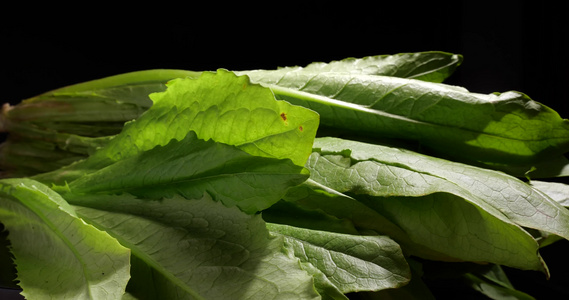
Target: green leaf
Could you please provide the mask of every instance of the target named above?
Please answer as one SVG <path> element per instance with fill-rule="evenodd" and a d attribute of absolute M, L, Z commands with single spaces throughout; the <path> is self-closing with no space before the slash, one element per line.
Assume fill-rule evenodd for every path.
<path fill-rule="evenodd" d="M 569 237 L 569 212 L 554 201 L 538 192 L 522 181 L 499 172 L 474 167 L 427 156 L 400 149 L 332 138 L 322 138 L 315 141 L 316 151 L 306 164 L 311 173 L 311 179 L 342 193 L 347 193 L 385 216 L 399 226 L 416 242 L 442 253 L 468 261 L 487 261 L 526 269 L 545 270 L 537 251 L 537 243 L 521 226 L 552 232 L 565 238 Z"/>
<path fill-rule="evenodd" d="M 314 170 L 312 178 L 341 192 L 349 191 L 353 193 L 377 196 L 401 196 L 414 197 L 443 192 L 460 197 L 501 219 L 505 217 L 521 226 L 537 229 L 542 229 L 569 238 L 569 211 L 555 201 L 518 179 L 503 173 L 437 158 L 402 149 L 333 138 L 318 138 L 314 145 L 316 151 L 307 163 L 310 170 Z M 318 161 L 323 154 L 333 160 L 328 165 L 333 168 L 344 169 L 345 178 L 339 172 L 332 176 L 326 176 L 325 170 L 315 169 L 314 164 L 322 163 L 326 160 Z M 355 174 L 354 169 L 362 170 Z"/>
<path fill-rule="evenodd" d="M 410 271 L 399 246 L 388 237 L 384 236 L 366 236 L 336 233 L 283 225 L 268 223 L 267 226 L 270 231 L 284 237 L 286 245 L 292 249 L 297 257 L 304 263 L 309 263 L 325 275 L 327 287 L 331 283 L 340 292 L 344 294 L 359 291 L 377 291 L 385 289 L 402 287 L 410 281 Z M 317 288 L 320 281 L 316 280 Z"/>
<path fill-rule="evenodd" d="M 31 127 L 24 130 L 15 132 L 11 132 L 7 141 L 2 144 L 7 142 L 18 143 L 23 143 L 36 144 L 42 143 L 46 145 L 49 143 L 51 147 L 58 150 L 67 152 L 71 155 L 80 155 L 86 157 L 94 153 L 97 149 L 106 145 L 113 136 L 105 136 L 95 137 L 83 136 L 71 133 L 59 132 L 49 129 L 41 129 L 37 127 Z M 33 152 L 29 155 L 33 157 Z"/>
<path fill-rule="evenodd" d="M 29 176 L 54 170 L 67 165 L 74 161 L 86 158 L 99 148 L 107 144 L 110 138 L 122 130 L 124 123 L 137 118 L 153 104 L 149 97 L 149 93 L 165 91 L 167 80 L 180 77 L 195 76 L 195 72 L 176 70 L 147 70 L 121 74 L 81 83 L 46 92 L 34 97 L 24 100 L 16 105 L 5 104 L 0 115 L 0 130 L 9 133 L 7 140 L 3 142 L 0 157 L 0 168 L 7 171 L 4 176 Z M 33 144 L 50 143 L 53 151 L 76 158 L 72 161 L 61 161 L 54 165 L 47 160 L 36 159 L 47 154 L 34 147 L 24 150 L 14 149 L 14 145 Z M 29 165 L 32 160 L 34 165 L 24 173 L 19 165 Z"/>
<path fill-rule="evenodd" d="M 181 140 L 191 131 L 195 131 L 198 138 L 233 145 L 252 155 L 282 159 L 289 159 L 297 165 L 303 166 L 311 151 L 312 144 L 318 125 L 318 114 L 300 106 L 294 106 L 284 101 L 276 101 L 271 91 L 259 85 L 251 84 L 247 76 L 237 76 L 233 73 L 223 70 L 217 72 L 204 72 L 198 79 L 182 78 L 171 81 L 166 92 L 150 94 L 150 98 L 154 101 L 153 106 L 136 120 L 126 124 L 122 132 L 114 138 L 105 146 L 84 161 L 52 173 L 38 176 L 37 180 L 61 184 L 66 181 L 70 182 L 83 174 L 98 170 L 120 160 L 168 143 L 173 139 Z"/>
<path fill-rule="evenodd" d="M 561 118 L 555 111 L 533 100 L 521 93 L 512 91 L 503 93 L 483 94 L 473 93 L 459 87 L 413 79 L 339 72 L 299 72 L 291 71 L 278 74 L 260 74 L 251 77 L 253 81 L 262 83 L 271 88 L 278 98 L 315 110 L 320 114 L 322 126 L 369 138 L 390 138 L 417 142 L 423 146 L 442 155 L 471 162 L 477 162 L 528 165 L 569 151 L 569 121 Z"/>
<path fill-rule="evenodd" d="M 521 291 L 515 289 L 500 266 L 494 266 L 485 272 L 475 273 L 468 273 L 463 276 L 468 285 L 490 299 L 499 300 L 535 300 L 535 298 Z"/>
<path fill-rule="evenodd" d="M 200 139 L 208 140 L 212 139 L 218 142 L 237 146 L 247 152 L 259 156 L 282 158 L 288 158 L 299 165 L 303 165 L 310 152 L 310 147 L 318 125 L 318 115 L 310 110 L 281 101 L 276 101 L 270 90 L 251 83 L 246 76 L 237 76 L 231 72 L 220 70 L 216 73 L 204 72 L 199 79 L 177 79 L 170 82 L 167 91 L 150 95 L 155 104 L 147 113 L 136 121 L 126 125 L 124 136 L 128 135 L 131 146 L 127 147 L 124 143 L 111 143 L 102 153 L 108 154 L 113 160 L 169 142 L 173 138 L 180 140 L 191 130 L 196 131 Z M 156 132 L 168 132 L 169 134 L 157 135 Z M 150 124 L 153 130 L 143 130 Z"/>
<path fill-rule="evenodd" d="M 194 132 L 190 132 L 182 141 L 172 140 L 166 146 L 160 146 L 120 160 L 102 169 L 86 174 L 58 189 L 68 200 L 81 199 L 82 195 L 131 193 L 146 198 L 158 199 L 179 194 L 190 199 L 200 198 L 205 191 L 228 206 L 237 206 L 245 212 L 252 213 L 265 209 L 280 200 L 289 188 L 305 181 L 308 177 L 303 167 L 297 166 L 289 160 L 254 156 L 234 146 L 198 139 Z"/>
<path fill-rule="evenodd" d="M 90 196 L 81 201 L 81 207 L 76 207 L 78 214 L 93 225 L 108 232 L 132 251 L 137 272 L 132 272 L 132 282 L 135 286 L 146 285 L 144 293 L 154 293 L 165 299 L 317 299 L 318 295 L 314 289 L 312 277 L 300 268 L 300 262 L 284 249 L 283 239 L 269 234 L 260 215 L 247 215 L 234 208 L 228 208 L 213 200 L 206 194 L 201 199 L 190 200 L 177 196 L 157 201 L 138 199 L 127 194 L 115 196 Z"/>
<path fill-rule="evenodd" d="M 281 224 L 286 224 L 321 230 L 334 231 L 340 228 L 346 231 L 339 230 L 334 232 L 345 233 L 353 233 L 344 229 L 348 226 L 339 227 L 335 223 L 346 224 L 347 222 L 352 223 L 355 229 L 361 234 L 377 234 L 389 236 L 400 244 L 407 255 L 413 255 L 425 258 L 447 260 L 452 259 L 447 255 L 433 250 L 425 246 L 412 241 L 408 234 L 400 227 L 379 213 L 354 198 L 334 190 L 309 178 L 306 182 L 290 189 L 284 198 L 291 205 L 297 206 L 298 210 L 293 213 L 288 219 L 280 218 Z M 302 214 L 297 211 L 301 210 L 318 214 L 325 214 L 338 220 L 333 223 L 329 221 L 325 223 L 321 224 L 314 222 L 314 217 L 307 213 Z M 275 213 L 280 207 L 276 206 L 267 210 L 271 221 L 275 220 L 273 217 Z M 306 220 L 302 220 L 308 215 L 312 218 Z M 306 227 L 308 223 L 313 227 Z"/>
<path fill-rule="evenodd" d="M 145 86 L 151 86 L 159 84 L 163 84 L 175 78 L 190 77 L 198 77 L 201 72 L 197 72 L 175 69 L 153 69 L 149 70 L 134 71 L 93 80 L 80 83 L 60 88 L 47 93 L 42 94 L 41 96 L 50 95 L 77 95 L 84 94 L 123 95 L 131 95 L 127 97 L 135 102 L 142 101 L 146 101 L 127 91 L 130 89 L 136 89 Z M 148 93 L 142 93 L 142 95 L 148 95 Z M 158 88 L 162 90 L 163 88 Z"/>
<path fill-rule="evenodd" d="M 458 198 L 453 199 L 443 194 L 433 196 L 429 195 L 415 198 L 394 196 L 386 197 L 367 197 L 363 195 L 344 196 L 331 194 L 330 188 L 321 189 L 303 184 L 304 189 L 312 188 L 313 192 L 289 198 L 295 204 L 307 209 L 322 210 L 338 218 L 352 221 L 358 230 L 363 233 L 374 232 L 389 236 L 400 245 L 405 254 L 432 260 L 455 262 L 460 261 L 474 261 L 479 262 L 494 261 L 523 268 L 545 271 L 541 258 L 537 255 L 538 245 L 527 232 L 514 225 L 501 221 Z"/>
<path fill-rule="evenodd" d="M 472 164 L 485 168 L 489 168 L 505 172 L 506 173 L 521 178 L 539 179 L 561 177 L 565 177 L 569 176 L 569 159 L 563 155 L 559 155 L 557 156 L 553 156 L 549 158 L 545 158 L 538 162 L 526 164 L 506 164 L 480 163 L 472 162 Z"/>
<path fill-rule="evenodd" d="M 16 106 L 3 106 L 2 126 L 10 129 L 13 124 L 31 123 L 44 128 L 50 128 L 46 124 L 58 124 L 65 123 L 70 131 L 74 131 L 78 124 L 83 124 L 107 122 L 118 122 L 123 123 L 136 118 L 151 106 L 152 102 L 148 97 L 149 93 L 165 91 L 165 83 L 172 79 L 182 77 L 195 76 L 199 73 L 180 70 L 162 70 L 158 69 L 132 72 L 116 75 L 72 85 L 43 93 L 37 96 L 24 100 Z"/>
<path fill-rule="evenodd" d="M 0 219 L 9 232 L 8 237 L 18 273 L 17 279 L 25 297 L 31 299 L 120 299 L 124 293 L 129 277 L 129 250 L 121 246 L 115 239 L 78 218 L 73 208 L 59 195 L 40 183 L 27 179 L 5 179 L 0 181 Z"/>
<path fill-rule="evenodd" d="M 553 182 L 537 180 L 530 181 L 531 186 L 538 190 L 542 192 L 549 197 L 563 206 L 569 208 L 569 185 L 565 183 L 559 182 Z"/>
<path fill-rule="evenodd" d="M 569 185 L 565 183 L 536 180 L 531 180 L 530 184 L 535 190 L 540 192 L 544 194 L 548 197 L 557 202 L 564 207 L 569 208 Z M 541 248 L 552 244 L 558 241 L 564 239 L 558 235 L 552 233 L 544 230 L 532 230 L 530 232 L 538 242 Z"/>
<path fill-rule="evenodd" d="M 422 278 L 424 274 L 422 268 L 422 264 L 413 259 L 408 257 L 407 261 L 410 267 L 412 277 L 410 282 L 406 285 L 396 289 L 389 289 L 376 292 L 368 292 L 358 293 L 359 299 L 364 300 L 436 300 L 429 287 L 425 283 Z"/>
<path fill-rule="evenodd" d="M 292 187 L 288 191 L 284 198 L 289 201 L 281 200 L 270 207 L 262 211 L 263 218 L 266 222 L 271 223 L 281 224 L 315 230 L 325 231 L 348 234 L 360 234 L 352 221 L 345 218 L 339 218 L 333 215 L 329 214 L 323 210 L 306 208 L 290 201 L 290 192 L 299 189 L 305 183 Z"/>
<path fill-rule="evenodd" d="M 53 143 L 45 142 L 38 140 L 24 140 L 12 139 L 2 142 L 0 149 L 0 167 L 3 178 L 12 177 L 11 178 L 32 176 L 39 173 L 48 172 L 70 164 L 86 157 L 83 155 L 62 150 L 56 147 Z"/>
<path fill-rule="evenodd" d="M 371 197 L 360 200 L 401 227 L 409 236 L 412 241 L 444 254 L 449 257 L 448 261 L 464 261 L 501 264 L 520 269 L 541 271 L 548 275 L 547 269 L 538 252 L 539 246 L 532 236 L 521 228 L 510 222 L 498 218 L 484 210 L 461 199 L 448 194 L 441 193 L 428 195 L 417 198 L 394 197 L 386 198 Z"/>
<path fill-rule="evenodd" d="M 257 70 L 238 72 L 256 77 L 262 77 L 271 80 L 292 71 L 296 73 L 306 72 L 310 73 L 319 72 L 323 73 L 328 72 L 348 72 L 354 74 L 381 75 L 405 78 L 411 78 L 434 82 L 442 82 L 453 73 L 458 66 L 462 63 L 463 57 L 460 55 L 437 51 L 431 51 L 429 52 L 403 53 L 392 55 L 383 55 L 369 56 L 361 58 L 347 58 L 337 61 L 332 61 L 327 63 L 319 62 L 315 62 L 303 67 L 290 67 L 280 68 L 276 70 Z M 278 83 L 274 81 L 270 83 Z"/>

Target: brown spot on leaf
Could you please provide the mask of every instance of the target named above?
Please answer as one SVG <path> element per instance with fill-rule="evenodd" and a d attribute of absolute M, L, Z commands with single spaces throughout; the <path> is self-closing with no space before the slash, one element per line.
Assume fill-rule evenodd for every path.
<path fill-rule="evenodd" d="M 303 131 L 303 127 L 301 126 L 299 126 L 299 130 L 302 131 Z"/>
<path fill-rule="evenodd" d="M 287 118 L 286 112 L 285 114 L 284 112 L 280 114 L 280 116 L 284 122 L 285 120 L 286 122 Z"/>

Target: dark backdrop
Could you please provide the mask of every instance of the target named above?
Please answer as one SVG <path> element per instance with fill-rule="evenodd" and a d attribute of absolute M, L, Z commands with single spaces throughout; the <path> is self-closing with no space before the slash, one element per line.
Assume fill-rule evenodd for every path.
<path fill-rule="evenodd" d="M 569 117 L 567 89 L 569 64 L 567 59 L 569 34 L 567 23 L 568 3 L 560 0 L 553 6 L 550 1 L 534 1 L 530 4 L 520 1 L 481 1 L 423 2 L 403 1 L 396 3 L 375 1 L 371 4 L 353 1 L 268 5 L 245 2 L 228 5 L 217 2 L 200 6 L 190 1 L 183 4 L 152 3 L 119 10 L 112 6 L 88 7 L 24 7 L 5 9 L 0 34 L 1 101 L 15 103 L 25 98 L 62 86 L 125 72 L 155 68 L 175 68 L 200 71 L 221 68 L 236 70 L 272 68 L 371 55 L 437 50 L 464 54 L 464 63 L 447 82 L 463 86 L 474 92 L 488 93 L 518 90 L 555 109 L 565 118 Z M 562 242 L 558 247 L 544 250 L 544 258 L 552 257 L 555 264 L 550 266 L 553 278 L 547 282 L 539 274 L 511 271 L 517 287 L 539 296 L 548 291 L 557 291 L 558 295 L 569 288 L 568 262 L 562 257 L 569 252 L 568 243 Z"/>
<path fill-rule="evenodd" d="M 146 5 L 143 10 L 134 7 L 118 11 L 114 8 L 101 7 L 93 17 L 88 15 L 89 9 L 61 8 L 59 13 L 52 11 L 8 18 L 14 11 L 6 10 L 0 37 L 3 101 L 14 101 L 65 85 L 124 72 L 153 68 L 177 68 L 195 70 L 274 68 L 278 66 L 303 65 L 313 62 L 371 55 L 437 50 L 463 54 L 465 59 L 463 64 L 448 83 L 463 85 L 472 91 L 485 93 L 518 90 L 541 102 L 556 108 L 565 117 L 569 117 L 565 88 L 569 79 L 567 54 L 569 49 L 567 22 L 568 3 L 564 1 L 557 5 L 536 1 L 529 5 L 521 1 L 478 1 L 420 2 L 404 1 L 397 3 L 376 1 L 372 4 L 349 1 L 336 4 L 312 2 L 300 5 L 283 4 L 257 10 L 250 4 L 188 6 Z"/>

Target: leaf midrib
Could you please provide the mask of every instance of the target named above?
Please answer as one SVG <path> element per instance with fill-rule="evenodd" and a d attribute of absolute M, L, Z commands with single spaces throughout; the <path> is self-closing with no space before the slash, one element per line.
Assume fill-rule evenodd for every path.
<path fill-rule="evenodd" d="M 267 172 L 251 172 L 242 172 L 230 173 L 216 174 L 205 176 L 201 176 L 200 174 L 194 175 L 188 178 L 185 177 L 177 180 L 173 181 L 156 182 L 151 184 L 146 183 L 142 185 L 134 185 L 124 188 L 103 188 L 95 190 L 88 190 L 87 193 L 92 193 L 103 192 L 107 194 L 111 194 L 120 192 L 124 192 L 135 191 L 139 189 L 150 190 L 159 190 L 159 187 L 166 187 L 175 185 L 183 183 L 188 183 L 188 186 L 193 185 L 201 181 L 205 181 L 216 180 L 220 178 L 227 177 L 232 177 L 236 176 L 240 177 L 245 176 L 255 176 L 259 175 L 266 176 L 294 176 L 292 175 L 302 176 L 301 172 L 297 173 L 289 173 Z M 208 170 L 205 172 L 210 173 L 215 170 Z"/>
<path fill-rule="evenodd" d="M 366 106 L 335 99 L 324 96 L 289 88 L 284 87 L 273 84 L 268 85 L 277 95 L 292 97 L 296 97 L 304 100 L 304 101 L 322 104 L 329 106 L 341 108 L 359 112 L 372 114 L 417 125 L 446 130 L 450 129 L 469 133 L 475 136 L 487 136 L 500 139 L 523 142 L 539 142 L 553 140 L 563 140 L 568 138 L 566 137 L 547 137 L 536 139 L 527 139 L 511 137 L 508 137 L 494 133 L 482 132 L 467 128 L 436 123 L 418 120 L 403 116 L 375 109 L 370 108 Z"/>

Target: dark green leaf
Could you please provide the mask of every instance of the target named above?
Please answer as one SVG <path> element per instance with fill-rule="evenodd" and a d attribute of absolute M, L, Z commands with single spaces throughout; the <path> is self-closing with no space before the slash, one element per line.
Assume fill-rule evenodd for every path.
<path fill-rule="evenodd" d="M 414 141 L 444 156 L 475 162 L 528 165 L 569 151 L 569 121 L 561 118 L 556 112 L 521 93 L 513 92 L 486 94 L 473 93 L 459 87 L 410 79 L 385 76 L 354 74 L 343 72 L 315 73 L 291 71 L 280 74 L 254 74 L 252 81 L 263 83 L 270 87 L 278 98 L 313 109 L 321 115 L 321 125 L 351 132 L 355 135 L 364 135 L 369 138 L 388 138 Z"/>
<path fill-rule="evenodd" d="M 404 53 L 392 55 L 383 55 L 371 56 L 360 58 L 348 58 L 336 61 L 326 62 L 318 62 L 312 63 L 304 67 L 290 67 L 280 68 L 276 70 L 258 70 L 239 72 L 250 75 L 256 78 L 260 76 L 265 77 L 270 80 L 276 76 L 283 75 L 289 72 L 293 71 L 297 73 L 302 72 L 312 73 L 317 72 L 321 73 L 332 72 L 347 72 L 353 74 L 380 75 L 404 78 L 411 78 L 434 82 L 441 82 L 448 78 L 462 62 L 463 59 L 461 55 L 437 51 L 432 51 L 428 52 Z"/>

